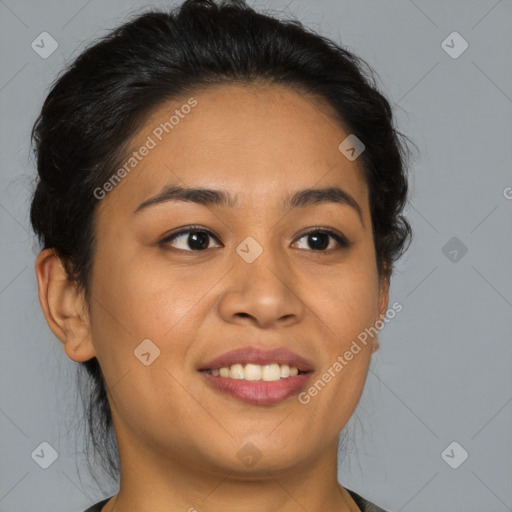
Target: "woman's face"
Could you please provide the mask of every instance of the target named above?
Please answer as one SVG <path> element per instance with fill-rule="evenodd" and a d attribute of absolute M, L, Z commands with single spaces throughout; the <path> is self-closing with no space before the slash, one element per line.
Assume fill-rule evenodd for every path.
<path fill-rule="evenodd" d="M 168 461 L 211 471 L 226 470 L 254 476 L 265 470 L 283 470 L 310 462 L 336 444 L 337 436 L 354 411 L 363 389 L 373 349 L 370 337 L 350 359 L 345 357 L 360 333 L 374 325 L 387 308 L 387 283 L 378 279 L 368 195 L 360 159 L 350 160 L 337 148 L 347 136 L 325 105 L 282 86 L 239 87 L 232 85 L 202 90 L 190 98 L 165 104 L 149 118 L 131 145 L 137 159 L 127 163 L 123 179 L 99 201 L 96 220 L 97 245 L 92 273 L 90 311 L 90 355 L 97 356 L 105 377 L 121 453 L 129 457 L 151 452 L 153 460 Z M 270 382 L 228 380 L 199 370 L 239 363 L 286 363 L 290 354 L 258 354 L 258 350 L 291 350 L 290 367 L 301 357 L 308 362 L 309 373 Z M 232 198 L 234 204 L 210 201 L 216 194 L 196 194 L 197 202 L 164 195 L 167 187 L 213 189 Z M 287 201 L 302 190 L 339 187 L 356 204 L 312 193 L 309 201 Z M 237 349 L 252 349 L 212 365 L 208 362 Z M 351 246 L 345 247 L 324 229 L 346 238 Z M 331 376 L 328 382 L 316 383 L 327 371 Z M 262 371 L 271 378 L 275 365 Z M 250 367 L 257 375 L 262 365 Z"/>

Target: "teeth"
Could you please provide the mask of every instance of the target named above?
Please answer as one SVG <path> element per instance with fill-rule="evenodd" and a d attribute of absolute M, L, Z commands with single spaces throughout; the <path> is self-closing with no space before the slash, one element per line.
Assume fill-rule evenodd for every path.
<path fill-rule="evenodd" d="M 281 370 L 280 365 L 276 364 L 269 364 L 271 365 L 267 365 L 263 366 L 262 379 L 264 381 L 276 381 L 280 379 Z"/>
<path fill-rule="evenodd" d="M 262 368 L 260 365 L 252 364 L 246 364 L 244 370 L 244 376 L 245 380 L 252 381 L 257 381 L 261 380 L 262 376 Z"/>
<path fill-rule="evenodd" d="M 274 363 L 265 365 L 249 364 L 244 365 L 236 363 L 230 367 L 225 367 L 209 370 L 206 371 L 214 376 L 216 376 L 240 380 L 255 381 L 260 381 L 260 380 L 269 382 L 296 376 L 300 373 L 297 367 L 291 367 L 286 364 L 281 365 Z"/>
<path fill-rule="evenodd" d="M 235 364 L 231 366 L 229 373 L 229 377 L 233 379 L 243 380 L 244 378 L 244 369 L 242 365 L 240 364 Z"/>

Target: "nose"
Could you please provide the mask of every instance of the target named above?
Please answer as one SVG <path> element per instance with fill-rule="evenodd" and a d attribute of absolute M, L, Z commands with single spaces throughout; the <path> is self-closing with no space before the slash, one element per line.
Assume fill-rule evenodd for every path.
<path fill-rule="evenodd" d="M 258 258 L 251 263 L 245 261 L 235 252 L 233 260 L 234 268 L 228 275 L 227 284 L 218 301 L 219 315 L 228 323 L 249 324 L 262 328 L 281 327 L 289 326 L 302 320 L 306 306 L 302 301 L 297 288 L 298 281 L 297 276 L 284 256 L 267 249 L 262 252 Z"/>

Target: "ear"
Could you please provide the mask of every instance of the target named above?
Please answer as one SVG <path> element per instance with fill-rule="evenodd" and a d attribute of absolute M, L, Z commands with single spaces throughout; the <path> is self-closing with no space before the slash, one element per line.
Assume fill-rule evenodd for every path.
<path fill-rule="evenodd" d="M 388 307 L 389 300 L 389 296 L 390 274 L 386 271 L 380 276 L 379 287 L 379 316 L 376 320 L 382 319 L 386 314 Z M 374 339 L 372 353 L 376 352 L 380 346 L 378 338 L 378 334 Z"/>
<path fill-rule="evenodd" d="M 95 357 L 95 353 L 90 334 L 90 326 L 85 299 L 77 290 L 76 284 L 69 279 L 60 259 L 53 249 L 43 249 L 36 258 L 35 269 L 38 285 L 38 296 L 45 317 L 49 327 L 62 344 L 65 351 L 69 358 L 77 362 L 83 362 Z"/>

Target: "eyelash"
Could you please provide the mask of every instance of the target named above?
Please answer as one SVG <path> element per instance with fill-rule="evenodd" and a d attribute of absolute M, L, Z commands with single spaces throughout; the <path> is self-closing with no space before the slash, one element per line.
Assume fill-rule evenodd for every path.
<path fill-rule="evenodd" d="M 345 236 L 332 229 L 318 226 L 316 226 L 301 234 L 299 240 L 304 237 L 311 234 L 322 233 L 328 234 L 330 236 L 339 244 L 339 248 L 324 250 L 310 250 L 313 252 L 328 254 L 335 250 L 347 249 L 354 243 L 347 240 Z M 159 245 L 162 246 L 185 234 L 196 232 L 205 233 L 213 238 L 218 242 L 221 243 L 215 235 L 210 230 L 198 225 L 191 225 L 193 226 L 188 226 L 180 231 L 166 237 L 160 241 Z M 199 250 L 190 250 L 176 249 L 177 251 L 184 252 L 203 252 L 207 249 Z"/>

